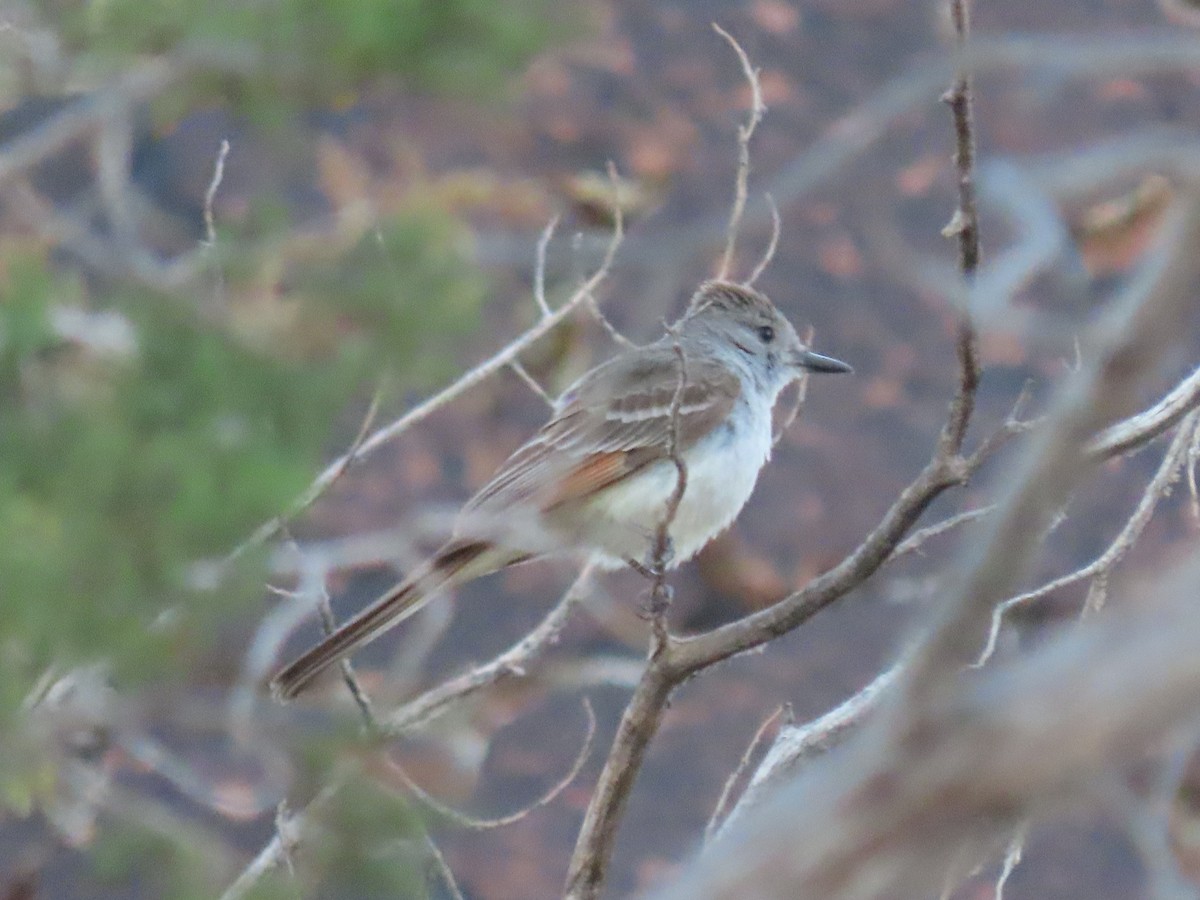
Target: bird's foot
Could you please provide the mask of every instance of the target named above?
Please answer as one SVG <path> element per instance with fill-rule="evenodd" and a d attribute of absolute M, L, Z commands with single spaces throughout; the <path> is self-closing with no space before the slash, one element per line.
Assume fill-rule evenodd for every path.
<path fill-rule="evenodd" d="M 668 535 L 660 553 L 657 547 L 648 552 L 644 561 L 640 561 L 631 557 L 626 560 L 627 564 L 643 577 L 653 581 L 661 580 L 673 562 L 675 553 L 673 540 Z"/>

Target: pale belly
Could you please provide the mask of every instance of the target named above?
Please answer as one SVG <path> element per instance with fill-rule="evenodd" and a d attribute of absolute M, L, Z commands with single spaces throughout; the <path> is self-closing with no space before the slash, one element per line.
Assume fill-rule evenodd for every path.
<path fill-rule="evenodd" d="M 687 454 L 687 487 L 669 531 L 673 547 L 672 566 L 692 558 L 704 545 L 730 525 L 750 497 L 762 467 L 771 454 L 771 410 L 757 411 L 741 408 L 728 426 L 717 429 Z M 625 566 L 628 559 L 647 562 L 653 541 L 677 483 L 677 468 L 668 460 L 647 468 L 628 482 L 612 488 L 591 504 L 597 527 L 582 540 L 593 547 L 598 564 L 610 568 Z"/>

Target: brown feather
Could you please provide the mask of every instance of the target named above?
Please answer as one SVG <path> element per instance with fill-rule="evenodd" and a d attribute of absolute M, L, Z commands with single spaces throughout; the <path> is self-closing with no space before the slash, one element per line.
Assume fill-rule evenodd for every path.
<path fill-rule="evenodd" d="M 546 510 L 588 496 L 667 456 L 672 402 L 677 388 L 678 361 L 671 344 L 666 343 L 615 359 L 597 369 L 566 393 L 560 412 L 502 465 L 494 477 L 466 504 L 463 512 L 503 510 L 522 504 Z M 681 451 L 688 448 L 726 420 L 741 391 L 741 381 L 727 367 L 705 360 L 688 361 L 688 382 L 680 399 L 679 436 Z"/>
<path fill-rule="evenodd" d="M 325 670 L 360 646 L 397 624 L 419 609 L 436 590 L 485 574 L 482 570 L 468 570 L 495 546 L 485 541 L 452 541 L 410 575 L 281 670 L 271 681 L 271 693 L 278 698 L 285 700 L 294 698 Z M 501 557 L 487 569 L 493 571 L 518 560 L 511 557 L 506 561 Z"/>

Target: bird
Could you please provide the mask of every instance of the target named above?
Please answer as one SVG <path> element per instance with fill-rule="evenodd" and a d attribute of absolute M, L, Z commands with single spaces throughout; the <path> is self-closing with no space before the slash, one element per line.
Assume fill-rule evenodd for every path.
<path fill-rule="evenodd" d="M 686 562 L 732 523 L 748 500 L 773 447 L 772 410 L 782 390 L 805 373 L 848 373 L 851 365 L 812 351 L 765 294 L 746 284 L 714 279 L 700 285 L 683 315 L 658 341 L 629 349 L 585 373 L 556 401 L 549 421 L 511 455 L 461 510 L 452 536 L 440 549 L 367 607 L 280 670 L 270 682 L 271 693 L 281 701 L 295 698 L 324 670 L 414 613 L 435 594 L 527 560 L 567 553 L 581 554 L 598 569 L 653 568 L 655 538 L 680 481 L 677 458 L 686 470 L 685 487 L 668 525 L 666 569 Z"/>

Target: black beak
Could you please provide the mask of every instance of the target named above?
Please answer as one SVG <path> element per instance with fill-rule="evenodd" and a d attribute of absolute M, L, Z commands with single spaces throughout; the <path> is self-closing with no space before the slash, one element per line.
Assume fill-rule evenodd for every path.
<path fill-rule="evenodd" d="M 852 373 L 854 369 L 850 365 L 837 359 L 807 350 L 803 350 L 794 359 L 794 365 L 812 372 L 823 373 Z"/>

